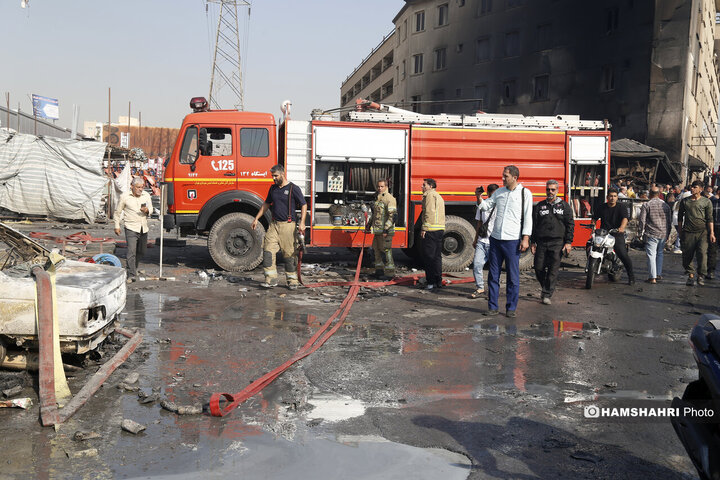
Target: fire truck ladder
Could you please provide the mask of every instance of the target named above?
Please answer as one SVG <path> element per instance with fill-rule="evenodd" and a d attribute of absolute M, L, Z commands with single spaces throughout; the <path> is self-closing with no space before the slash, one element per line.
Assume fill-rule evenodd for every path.
<path fill-rule="evenodd" d="M 430 126 L 455 126 L 469 128 L 506 129 L 510 128 L 552 130 L 605 130 L 610 128 L 609 123 L 602 121 L 594 121 L 582 120 L 576 115 L 538 116 L 526 116 L 518 114 L 491 114 L 457 115 L 441 114 L 433 115 L 423 114 L 407 111 L 401 111 L 396 113 L 378 112 L 348 112 L 351 120 L 361 122 L 407 123 Z"/>

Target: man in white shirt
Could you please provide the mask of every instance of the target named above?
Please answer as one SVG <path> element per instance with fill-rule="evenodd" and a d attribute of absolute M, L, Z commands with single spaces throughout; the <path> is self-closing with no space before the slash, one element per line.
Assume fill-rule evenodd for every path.
<path fill-rule="evenodd" d="M 121 231 L 120 226 L 121 218 L 124 222 L 127 245 L 127 252 L 126 257 L 128 274 L 127 283 L 131 283 L 137 279 L 137 266 L 146 252 L 148 228 L 147 218 L 151 215 L 153 210 L 150 195 L 143 190 L 145 181 L 140 177 L 134 177 L 131 183 L 131 190 L 122 195 L 114 215 L 115 227 L 115 234 L 120 235 Z"/>
<path fill-rule="evenodd" d="M 484 211 L 488 211 L 495 208 L 495 221 L 490 238 L 488 284 L 488 311 L 485 315 L 492 316 L 498 314 L 499 280 L 503 260 L 506 265 L 506 316 L 515 318 L 519 294 L 519 263 L 520 253 L 526 251 L 529 247 L 529 241 L 532 230 L 532 210 L 533 206 L 532 193 L 518 182 L 519 170 L 515 165 L 509 165 L 503 169 L 503 187 L 499 188 L 490 198 L 484 201 L 480 198 L 478 208 Z"/>
<path fill-rule="evenodd" d="M 486 211 L 482 211 L 479 207 L 482 197 L 483 191 L 482 187 L 476 187 L 476 194 L 478 206 L 475 218 L 476 222 L 476 233 L 474 241 L 475 252 L 473 262 L 473 273 L 477 289 L 468 296 L 473 299 L 479 298 L 485 293 L 483 271 L 484 266 L 487 260 L 490 246 L 490 235 L 494 226 L 495 214 L 494 210 Z M 497 184 L 489 184 L 487 190 L 488 199 L 499 188 Z"/>

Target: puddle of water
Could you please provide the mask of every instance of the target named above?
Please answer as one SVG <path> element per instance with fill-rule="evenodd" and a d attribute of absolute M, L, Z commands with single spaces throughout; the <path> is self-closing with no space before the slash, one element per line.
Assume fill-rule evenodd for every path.
<path fill-rule="evenodd" d="M 326 422 L 336 422 L 364 415 L 366 408 L 364 402 L 350 397 L 323 393 L 315 393 L 312 398 L 307 402 L 314 407 L 308 416 L 312 418 L 321 418 Z"/>
<path fill-rule="evenodd" d="M 202 477 L 210 479 L 237 478 L 240 471 L 242 478 L 262 478 L 267 480 L 295 478 L 333 479 L 350 478 L 361 480 L 404 480 L 411 478 L 454 480 L 467 479 L 472 467 L 468 457 L 447 450 L 434 448 L 419 448 L 387 441 L 376 441 L 361 437 L 343 437 L 344 442 L 340 443 L 326 439 L 317 439 L 304 442 L 291 442 L 266 435 L 255 440 L 252 445 L 239 445 L 235 442 L 226 448 L 213 468 L 202 472 Z M 174 471 L 178 467 L 173 466 L 160 475 L 153 475 L 153 478 L 179 480 L 199 478 L 196 470 Z M 146 478 L 145 474 L 134 478 Z"/>

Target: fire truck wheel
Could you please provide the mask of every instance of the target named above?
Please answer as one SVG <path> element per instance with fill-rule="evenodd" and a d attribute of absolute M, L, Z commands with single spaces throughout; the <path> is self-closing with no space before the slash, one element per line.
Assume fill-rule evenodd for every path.
<path fill-rule="evenodd" d="M 534 255 L 531 253 L 530 248 L 520 254 L 519 267 L 520 272 L 527 271 L 533 268 L 534 259 Z"/>
<path fill-rule="evenodd" d="M 471 263 L 474 255 L 474 250 L 472 244 L 474 237 L 474 230 L 471 224 L 463 218 L 451 215 L 446 216 L 445 231 L 443 238 L 442 251 L 443 255 L 442 260 L 442 265 L 443 271 L 452 272 L 456 272 L 461 271 Z"/>
<path fill-rule="evenodd" d="M 213 224 L 208 237 L 208 249 L 213 260 L 222 269 L 232 272 L 251 270 L 258 266 L 262 260 L 262 243 L 265 231 L 263 226 L 259 223 L 255 231 L 251 227 L 254 218 L 244 213 L 235 212 L 223 216 Z"/>

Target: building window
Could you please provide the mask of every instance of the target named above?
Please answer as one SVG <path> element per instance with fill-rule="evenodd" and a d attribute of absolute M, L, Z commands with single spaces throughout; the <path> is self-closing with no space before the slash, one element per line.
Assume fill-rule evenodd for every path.
<path fill-rule="evenodd" d="M 553 47 L 552 29 L 552 23 L 545 23 L 537 26 L 536 31 L 536 47 L 538 51 L 547 50 Z"/>
<path fill-rule="evenodd" d="M 411 97 L 411 108 L 413 112 L 421 113 L 421 108 L 422 96 L 420 95 L 415 95 Z"/>
<path fill-rule="evenodd" d="M 487 85 L 483 84 L 474 86 L 475 109 L 478 111 L 483 111 L 487 109 L 488 101 L 488 90 Z"/>
<path fill-rule="evenodd" d="M 445 104 L 444 106 L 443 100 L 445 100 L 445 90 L 441 89 L 431 91 L 431 97 L 432 101 L 431 106 L 431 114 L 438 114 L 443 113 L 445 109 Z"/>
<path fill-rule="evenodd" d="M 465 4 L 465 0 L 457 0 L 457 3 L 458 7 L 463 7 Z"/>
<path fill-rule="evenodd" d="M 383 100 L 384 99 L 389 96 L 393 94 L 394 90 L 393 85 L 393 80 L 391 79 L 382 86 L 381 96 Z"/>
<path fill-rule="evenodd" d="M 446 68 L 446 48 L 441 48 L 434 51 L 435 57 L 435 61 L 434 68 L 437 72 L 437 70 L 442 70 Z"/>
<path fill-rule="evenodd" d="M 476 44 L 475 59 L 475 63 L 485 62 L 490 60 L 490 38 L 488 37 L 477 39 Z"/>
<path fill-rule="evenodd" d="M 511 57 L 520 55 L 520 36 L 518 31 L 513 31 L 505 33 L 505 50 L 504 52 L 506 57 Z"/>
<path fill-rule="evenodd" d="M 619 21 L 619 7 L 612 7 L 610 8 L 606 8 L 604 14 L 605 30 L 605 34 L 608 35 L 612 33 L 618 29 Z"/>
<path fill-rule="evenodd" d="M 515 8 L 521 6 L 522 6 L 523 1 L 521 0 L 507 0 L 507 7 L 508 9 Z"/>
<path fill-rule="evenodd" d="M 456 98 L 461 98 L 462 96 L 462 89 L 460 88 L 456 88 L 455 94 Z"/>
<path fill-rule="evenodd" d="M 420 11 L 415 14 L 415 32 L 420 32 L 425 30 L 425 13 L 424 11 Z"/>
<path fill-rule="evenodd" d="M 611 91 L 615 89 L 615 69 L 613 65 L 606 65 L 602 67 L 601 82 L 601 91 Z"/>
<path fill-rule="evenodd" d="M 402 40 L 404 41 L 407 37 L 408 26 L 407 19 L 405 19 L 403 23 L 402 34 Z"/>
<path fill-rule="evenodd" d="M 403 59 L 401 65 L 402 69 L 401 67 L 400 77 L 401 79 L 405 79 L 406 75 L 406 61 L 407 60 Z"/>
<path fill-rule="evenodd" d="M 486 15 L 492 12 L 492 0 L 479 0 L 478 5 L 478 16 Z"/>
<path fill-rule="evenodd" d="M 462 53 L 463 51 L 463 47 L 464 47 L 463 43 L 460 43 L 456 45 L 456 53 Z"/>
<path fill-rule="evenodd" d="M 437 26 L 443 26 L 448 24 L 448 3 L 437 6 Z"/>
<path fill-rule="evenodd" d="M 549 75 L 539 75 L 534 78 L 533 100 L 538 101 L 547 100 L 549 97 Z"/>
<path fill-rule="evenodd" d="M 516 102 L 516 80 L 507 80 L 502 83 L 502 105 L 514 105 Z"/>
<path fill-rule="evenodd" d="M 413 72 L 415 74 L 421 74 L 423 71 L 423 54 L 416 54 L 418 55 L 413 55 L 413 61 L 414 65 Z"/>

